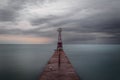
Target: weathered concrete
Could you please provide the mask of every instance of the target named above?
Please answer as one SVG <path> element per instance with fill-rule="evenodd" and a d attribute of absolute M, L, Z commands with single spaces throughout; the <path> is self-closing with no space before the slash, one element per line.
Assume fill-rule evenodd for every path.
<path fill-rule="evenodd" d="M 72 65 L 65 54 L 63 50 L 56 50 L 53 55 L 48 62 L 48 63 L 40 76 L 39 80 L 80 80 L 74 69 Z"/>

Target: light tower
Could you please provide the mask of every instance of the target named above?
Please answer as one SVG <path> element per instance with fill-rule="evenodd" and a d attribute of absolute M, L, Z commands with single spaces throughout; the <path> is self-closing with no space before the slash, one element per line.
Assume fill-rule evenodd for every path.
<path fill-rule="evenodd" d="M 57 32 L 58 30 L 58 39 L 57 48 L 58 50 L 62 50 L 63 48 L 62 44 L 62 40 L 61 36 L 62 28 L 58 28 Z"/>

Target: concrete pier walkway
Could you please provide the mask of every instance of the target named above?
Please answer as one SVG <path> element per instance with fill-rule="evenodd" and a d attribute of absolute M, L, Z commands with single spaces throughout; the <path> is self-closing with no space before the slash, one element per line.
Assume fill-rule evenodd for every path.
<path fill-rule="evenodd" d="M 63 49 L 62 42 L 61 34 L 62 30 L 62 28 L 58 28 L 58 30 L 57 30 L 59 34 L 58 35 L 58 41 L 57 48 L 54 53 L 53 55 L 48 62 L 48 63 L 40 76 L 39 80 L 80 80 L 73 67 L 66 55 Z"/>
<path fill-rule="evenodd" d="M 39 80 L 80 80 L 73 67 L 69 60 L 65 54 L 63 50 L 59 50 L 55 51 L 53 55 L 50 59 L 44 70 L 41 75 Z"/>

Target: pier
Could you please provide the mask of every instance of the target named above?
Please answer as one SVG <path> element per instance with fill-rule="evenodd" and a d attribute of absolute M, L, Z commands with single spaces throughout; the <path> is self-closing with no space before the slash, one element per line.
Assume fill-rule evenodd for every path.
<path fill-rule="evenodd" d="M 58 41 L 57 48 L 54 53 L 53 55 L 48 62 L 40 76 L 39 80 L 80 80 L 80 79 L 73 67 L 65 53 L 63 49 L 61 35 L 62 30 L 60 27 L 58 30 L 59 35 L 58 33 Z"/>

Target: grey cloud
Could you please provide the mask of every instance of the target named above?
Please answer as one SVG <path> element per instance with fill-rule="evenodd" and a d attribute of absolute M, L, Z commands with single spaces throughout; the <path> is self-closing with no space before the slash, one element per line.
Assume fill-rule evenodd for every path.
<path fill-rule="evenodd" d="M 52 32 L 49 32 L 49 35 L 48 32 L 41 32 L 40 33 L 39 28 L 35 28 L 37 29 L 26 30 L 16 29 L 0 29 L 0 35 L 8 35 L 6 34 L 13 35 L 23 35 L 30 36 L 43 37 L 49 37 L 52 38 L 50 37 L 55 38 L 55 35 L 56 31 Z"/>
<path fill-rule="evenodd" d="M 68 23 L 74 23 L 75 24 L 74 27 L 68 28 L 70 27 L 66 28 L 65 27 L 65 31 L 69 31 L 82 32 L 106 32 L 110 33 L 108 32 L 113 33 L 120 32 L 120 26 L 119 28 L 120 24 L 120 20 L 119 15 L 114 14 L 110 15 L 109 14 L 111 13 L 103 13 L 105 14 L 94 15 L 90 17 L 80 20 L 73 20 L 72 22 L 72 20 L 65 23 L 65 24 Z"/>
<path fill-rule="evenodd" d="M 7 4 L 8 5 L 2 8 L 0 8 L 0 21 L 3 22 L 10 21 L 14 21 L 16 17 L 17 19 L 18 15 L 17 11 L 21 9 L 23 4 L 25 1 L 26 0 L 9 0 Z"/>
<path fill-rule="evenodd" d="M 56 20 L 58 17 L 59 19 L 59 17 L 51 15 L 50 15 L 45 18 L 39 18 L 31 19 L 30 21 L 33 26 L 36 25 L 34 26 L 39 25 L 46 23 L 49 23 L 50 24 L 52 20 Z"/>
<path fill-rule="evenodd" d="M 105 7 L 108 9 L 104 9 L 102 10 L 101 8 L 104 6 L 97 6 L 96 4 L 96 6 L 100 8 L 94 8 L 95 9 L 99 9 L 101 10 L 101 12 L 88 17 L 83 19 L 80 18 L 82 17 L 79 17 L 80 14 L 76 14 L 82 10 L 80 9 L 78 9 L 75 13 L 74 11 L 74 15 L 73 14 L 69 16 L 63 17 L 62 17 L 63 19 L 57 22 L 54 22 L 55 21 L 61 19 L 61 16 L 60 18 L 56 18 L 52 17 L 52 19 L 48 18 L 42 19 L 37 19 L 32 22 L 34 24 L 39 24 L 39 25 L 44 23 L 48 23 L 48 26 L 59 27 L 63 27 L 68 26 L 68 28 L 65 28 L 65 31 L 69 31 L 72 30 L 70 31 L 81 32 L 107 32 L 105 31 L 110 32 L 116 32 L 116 29 L 118 33 L 119 31 L 119 26 L 118 28 L 120 19 L 119 14 L 119 10 L 116 8 L 117 4 L 115 7 L 115 4 L 112 4 L 110 5 L 114 7 Z M 76 15 L 78 15 L 78 18 L 79 19 L 68 19 L 70 18 L 68 17 Z M 105 1 L 101 1 L 99 2 L 103 2 Z M 114 2 L 110 2 L 108 3 L 112 3 Z M 104 5 L 106 4 L 102 4 L 100 5 Z M 114 29 L 114 30 L 112 29 L 113 27 Z M 70 24 L 72 23 L 73 25 Z M 109 4 L 108 6 L 110 6 Z M 53 22 L 51 22 L 52 20 Z M 119 4 L 119 1 L 118 2 Z M 95 4 L 94 6 L 95 7 Z"/>
<path fill-rule="evenodd" d="M 106 36 L 106 37 L 103 35 L 104 36 L 100 35 L 95 34 L 97 35 L 89 35 L 89 34 L 88 32 L 85 36 L 84 33 L 80 33 L 84 35 L 79 35 L 73 36 L 69 35 L 69 38 L 67 35 L 67 39 L 65 36 L 64 41 L 64 43 L 67 44 L 79 44 L 77 43 L 82 44 L 119 44 L 120 38 L 119 36 L 120 36 L 120 35 L 119 35 L 115 36 L 117 35 L 109 36 L 110 37 Z M 100 38 L 100 36 L 101 36 L 101 37 Z"/>
<path fill-rule="evenodd" d="M 59 27 L 62 27 L 63 29 L 63 35 L 64 43 L 70 44 L 71 43 L 75 44 L 82 43 L 100 43 L 118 44 L 116 43 L 120 44 L 120 14 L 119 5 L 120 1 L 118 0 L 103 0 L 89 1 L 91 2 L 90 4 L 88 0 L 85 0 L 89 3 L 85 5 L 87 6 L 79 7 L 80 6 L 72 8 L 70 13 L 66 15 L 60 16 L 50 15 L 43 18 L 36 17 L 29 20 L 33 27 L 36 26 L 37 26 L 36 28 L 32 29 L 25 30 L 19 29 L 6 29 L 1 28 L 0 30 L 0 34 L 4 34 L 21 35 L 31 35 L 38 36 L 51 37 L 56 39 L 57 34 L 56 33 L 58 32 L 51 30 L 53 31 L 46 31 L 44 32 L 40 31 L 41 29 L 48 28 L 54 28 L 54 30 Z M 3 9 L 0 10 L 0 21 L 14 21 L 18 16 L 17 10 L 24 8 L 24 6 L 22 6 L 25 2 L 23 1 L 13 0 L 8 4 L 12 4 L 10 5 L 9 5 Z M 89 35 L 92 33 L 104 33 L 109 35 L 107 36 L 95 37 L 100 35 L 97 34 L 95 35 Z M 89 10 L 81 16 L 82 13 L 80 13 L 86 9 L 87 10 Z M 40 27 L 44 24 L 47 24 L 43 27 Z M 88 14 L 85 17 L 84 16 L 83 18 L 84 14 Z M 69 32 L 73 32 L 73 34 L 69 34 Z M 29 2 L 33 2 L 33 0 L 32 0 L 28 1 Z M 93 10 L 93 14 L 91 10 L 91 8 Z M 43 4 L 44 2 L 44 1 L 40 3 Z M 26 1 L 27 3 L 27 0 L 25 0 Z M 113 36 L 108 36 L 111 35 Z M 80 2 L 79 0 L 78 2 Z"/>
<path fill-rule="evenodd" d="M 2 22 L 7 21 L 13 21 L 16 15 L 12 10 L 1 9 L 0 12 L 0 21 L 4 21 Z"/>
<path fill-rule="evenodd" d="M 97 39 L 93 36 L 74 36 L 72 37 L 71 37 L 64 39 L 64 43 L 70 43 L 81 42 L 85 41 L 83 42 L 90 41 Z"/>

